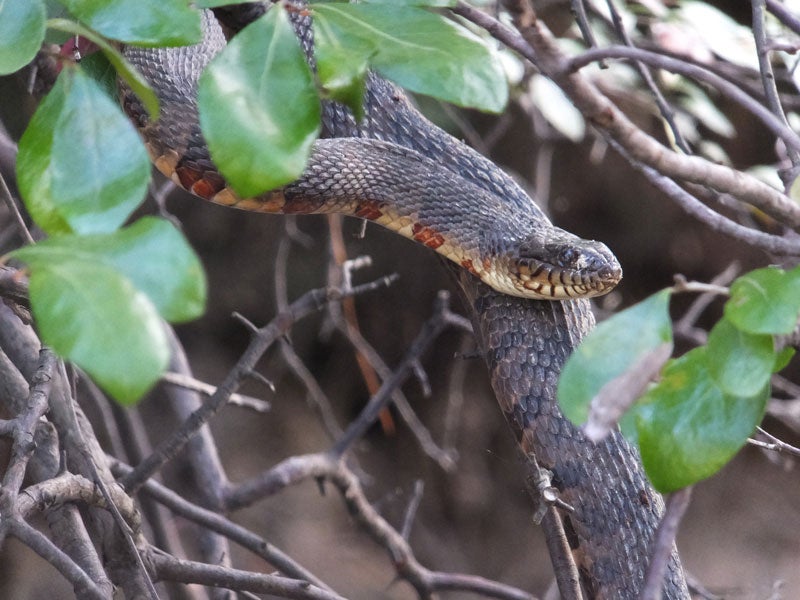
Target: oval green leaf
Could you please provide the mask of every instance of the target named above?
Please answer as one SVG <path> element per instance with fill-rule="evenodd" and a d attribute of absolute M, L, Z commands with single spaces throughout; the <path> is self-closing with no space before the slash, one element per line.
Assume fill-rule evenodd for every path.
<path fill-rule="evenodd" d="M 162 322 L 155 308 L 145 295 L 135 289 L 128 279 L 107 265 L 75 260 L 39 265 L 31 271 L 30 282 L 31 304 L 37 328 L 44 342 L 61 356 L 73 362 L 87 372 L 100 386 L 121 403 L 134 403 L 156 382 L 168 364 L 169 345 Z"/>
<path fill-rule="evenodd" d="M 335 46 L 359 53 L 359 61 L 352 57 L 342 68 L 352 70 L 352 65 L 367 62 L 385 77 L 414 92 L 429 95 L 462 106 L 467 106 L 497 113 L 504 108 L 508 98 L 508 88 L 502 65 L 492 50 L 477 37 L 464 28 L 441 16 L 413 6 L 387 6 L 331 3 L 313 5 L 315 31 L 324 31 L 324 46 L 316 48 L 320 63 L 334 67 L 337 56 L 342 56 L 343 50 L 331 49 L 331 40 L 335 40 Z M 327 79 L 350 78 L 350 74 L 339 76 L 332 70 Z"/>
<path fill-rule="evenodd" d="M 769 394 L 769 386 L 765 387 L 752 396 L 736 396 L 726 393 L 718 387 L 706 368 L 705 348 L 701 347 L 691 351 L 665 368 L 663 379 L 645 395 L 635 409 L 638 442 L 645 469 L 655 488 L 664 494 L 693 484 L 712 475 L 725 465 L 746 442 L 763 416 Z"/>
<path fill-rule="evenodd" d="M 776 362 L 776 354 L 772 335 L 752 334 L 738 329 L 727 318 L 723 318 L 714 326 L 709 335 L 705 354 L 708 370 L 719 388 L 726 393 L 741 396 L 751 396 L 759 392 L 768 384 Z"/>
<path fill-rule="evenodd" d="M 69 12 L 91 28 L 109 38 L 136 45 L 153 46 L 181 46 L 199 42 L 202 34 L 200 16 L 199 12 L 190 8 L 185 0 L 58 0 L 67 8 Z"/>
<path fill-rule="evenodd" d="M 45 33 L 45 21 L 46 15 L 44 3 L 40 0 L 3 0 L 0 4 L 0 75 L 12 73 L 29 63 L 36 55 L 44 39 Z"/>
<path fill-rule="evenodd" d="M 58 236 L 15 251 L 12 255 L 28 264 L 33 270 L 62 263 L 80 262 L 107 266 L 129 281 L 133 288 L 147 296 L 163 318 L 172 322 L 183 322 L 197 317 L 203 313 L 206 297 L 206 280 L 200 261 L 181 233 L 168 220 L 152 217 L 144 217 L 129 227 L 113 233 L 78 236 Z"/>
<path fill-rule="evenodd" d="M 210 64 L 201 77 L 198 94 L 200 121 L 213 160 L 234 190 L 243 197 L 253 196 L 295 180 L 301 174 L 319 132 L 321 111 L 312 74 L 285 11 L 279 5 L 243 29 Z"/>
<path fill-rule="evenodd" d="M 762 334 L 790 334 L 796 326 L 800 312 L 800 266 L 787 272 L 775 267 L 768 267 L 750 272 L 740 277 L 731 285 L 730 298 L 725 305 L 724 314 L 738 328 L 751 333 Z"/>
<path fill-rule="evenodd" d="M 114 231 L 123 223 L 144 198 L 150 176 L 150 163 L 140 138 L 117 104 L 107 96 L 99 85 L 76 66 L 66 66 L 59 76 L 54 87 L 38 108 L 20 141 L 17 168 L 18 181 L 25 204 L 36 223 L 51 235 L 70 232 L 89 233 Z"/>
<path fill-rule="evenodd" d="M 557 390 L 558 400 L 565 415 L 578 426 L 586 421 L 591 401 L 607 383 L 617 378 L 640 361 L 645 356 L 666 343 L 672 344 L 672 333 L 668 310 L 670 290 L 664 289 L 641 302 L 601 322 L 583 341 L 564 366 Z"/>

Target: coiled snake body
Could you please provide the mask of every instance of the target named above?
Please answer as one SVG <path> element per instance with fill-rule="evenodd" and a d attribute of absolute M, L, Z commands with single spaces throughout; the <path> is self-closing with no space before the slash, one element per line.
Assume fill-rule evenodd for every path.
<path fill-rule="evenodd" d="M 540 465 L 552 471 L 554 485 L 574 511 L 563 518 L 587 596 L 601 598 L 635 598 L 641 588 L 654 530 L 663 509 L 661 498 L 647 485 L 634 450 L 616 433 L 597 446 L 589 442 L 560 414 L 553 394 L 563 362 L 594 322 L 587 300 L 552 301 L 551 299 L 598 296 L 612 288 L 622 275 L 618 263 L 603 244 L 583 240 L 552 226 L 530 198 L 492 163 L 430 123 L 415 110 L 395 86 L 371 74 L 365 98 L 365 117 L 357 123 L 348 109 L 332 102 L 323 105 L 323 138 L 317 142 L 307 170 L 299 180 L 280 191 L 242 200 L 230 191 L 213 166 L 199 130 L 194 96 L 200 71 L 225 41 L 216 22 L 209 12 L 204 17 L 207 36 L 197 47 L 168 49 L 126 49 L 127 57 L 145 74 L 160 97 L 162 118 L 156 123 L 148 122 L 141 104 L 131 92 L 123 89 L 123 105 L 141 128 L 158 168 L 200 197 L 250 210 L 288 213 L 341 212 L 376 221 L 443 254 L 461 267 L 456 275 L 472 310 L 473 321 L 492 375 L 492 383 L 501 406 L 525 453 L 534 453 Z M 674 554 L 664 592 L 669 599 L 688 597 L 679 562 Z M 314 45 L 309 17 L 293 15 L 294 25 L 308 53 Z M 525 299 L 520 296 L 550 299 L 546 301 Z"/>

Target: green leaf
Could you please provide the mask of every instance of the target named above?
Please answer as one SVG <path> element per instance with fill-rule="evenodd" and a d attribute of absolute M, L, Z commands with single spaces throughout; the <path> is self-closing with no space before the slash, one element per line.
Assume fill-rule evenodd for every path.
<path fill-rule="evenodd" d="M 800 266 L 787 272 L 775 267 L 768 267 L 753 271 L 740 277 L 731 285 L 730 298 L 724 307 L 724 314 L 738 328 L 751 333 L 772 334 L 789 334 L 795 329 L 800 311 Z"/>
<path fill-rule="evenodd" d="M 773 337 L 765 334 L 751 334 L 736 328 L 728 319 L 723 318 L 714 326 L 709 335 L 705 354 L 708 370 L 718 386 L 724 393 L 749 397 L 763 389 L 769 382 L 776 360 Z"/>
<path fill-rule="evenodd" d="M 701 347 L 691 351 L 666 367 L 662 380 L 645 395 L 635 409 L 639 446 L 644 467 L 654 487 L 664 494 L 688 486 L 712 475 L 725 465 L 744 444 L 762 418 L 769 394 L 768 386 L 749 396 L 736 396 L 724 393 L 716 384 L 706 369 L 706 349 Z"/>
<path fill-rule="evenodd" d="M 775 355 L 775 362 L 773 366 L 773 373 L 777 373 L 787 366 L 796 353 L 795 349 L 791 347 L 785 347 L 779 352 Z"/>
<path fill-rule="evenodd" d="M 439 15 L 411 6 L 384 6 L 360 4 L 314 4 L 314 30 L 323 32 L 322 45 L 316 46 L 318 60 L 326 66 L 326 80 L 322 80 L 323 86 L 340 79 L 347 81 L 353 78 L 353 66 L 367 62 L 385 77 L 414 92 L 430 95 L 455 104 L 496 112 L 502 111 L 507 101 L 508 91 L 502 66 L 493 52 L 478 38 L 465 29 Z M 343 64 L 341 77 L 335 73 L 336 60 L 343 55 L 342 47 L 359 54 L 359 58 L 352 57 Z"/>
<path fill-rule="evenodd" d="M 59 0 L 73 15 L 91 28 L 109 38 L 132 44 L 150 46 L 178 46 L 198 43 L 202 36 L 200 13 L 190 8 L 185 0 Z"/>
<path fill-rule="evenodd" d="M 80 236 L 61 236 L 45 240 L 35 245 L 22 248 L 14 252 L 13 256 L 27 263 L 34 270 L 53 264 L 80 262 L 107 266 L 126 278 L 137 291 L 145 294 L 164 319 L 173 322 L 187 321 L 202 314 L 206 298 L 206 282 L 201 263 L 181 233 L 166 220 L 152 217 L 144 217 L 129 227 L 110 234 L 100 234 Z"/>
<path fill-rule="evenodd" d="M 212 8 L 236 4 L 240 4 L 242 0 L 198 0 L 193 3 L 197 6 L 197 8 L 205 9 L 206 8 Z"/>
<path fill-rule="evenodd" d="M 365 89 L 365 79 L 368 68 L 368 63 L 376 51 L 373 45 L 362 39 L 342 38 L 341 31 L 334 27 L 330 27 L 328 22 L 322 18 L 314 21 L 314 40 L 318 78 L 325 96 L 348 106 L 359 121 L 363 115 L 363 101 Z"/>
<path fill-rule="evenodd" d="M 89 233 L 113 231 L 123 223 L 144 198 L 150 175 L 150 164 L 145 150 L 136 132 L 117 104 L 105 95 L 101 87 L 76 66 L 67 64 L 60 74 L 54 87 L 38 108 L 20 141 L 17 168 L 19 184 L 26 206 L 37 224 L 51 235 L 70 232 Z"/>
<path fill-rule="evenodd" d="M 670 290 L 666 289 L 600 323 L 583 341 L 564 366 L 557 390 L 558 400 L 566 416 L 576 425 L 586 422 L 590 403 L 604 385 L 618 377 L 638 362 L 646 355 L 665 343 L 672 344 L 672 333 L 668 310 Z"/>
<path fill-rule="evenodd" d="M 153 304 L 120 273 L 107 265 L 76 260 L 39 265 L 31 271 L 30 282 L 31 304 L 37 328 L 43 341 L 63 357 L 73 362 L 87 372 L 110 394 L 122 403 L 134 403 L 157 381 L 169 362 L 169 345 L 163 325 Z"/>
<path fill-rule="evenodd" d="M 453 7 L 457 4 L 457 0 L 361 0 L 365 4 L 375 4 L 384 5 L 389 4 L 395 6 L 415 6 L 438 7 Z"/>
<path fill-rule="evenodd" d="M 198 98 L 201 125 L 213 160 L 234 190 L 245 198 L 279 187 L 297 178 L 302 172 L 320 128 L 320 107 L 312 75 L 285 11 L 278 6 L 241 31 L 211 63 L 200 78 Z"/>
<path fill-rule="evenodd" d="M 58 18 L 48 20 L 47 24 L 49 28 L 83 37 L 95 43 L 102 51 L 117 73 L 140 99 L 148 112 L 152 120 L 157 120 L 159 113 L 159 105 L 157 96 L 145 79 L 127 60 L 118 48 L 114 47 L 104 38 L 92 30 L 70 20 Z M 116 88 L 115 93 L 112 97 L 116 97 Z"/>
<path fill-rule="evenodd" d="M 16 71 L 30 62 L 36 55 L 44 39 L 45 33 L 45 20 L 46 16 L 44 4 L 41 0 L 2 0 L 0 4 L 0 75 L 8 74 Z"/>

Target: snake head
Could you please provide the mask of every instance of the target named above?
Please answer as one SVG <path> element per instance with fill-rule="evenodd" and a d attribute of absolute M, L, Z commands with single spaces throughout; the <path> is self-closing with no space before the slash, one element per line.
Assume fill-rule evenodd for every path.
<path fill-rule="evenodd" d="M 525 296 L 548 299 L 558 299 L 599 296 L 609 292 L 622 279 L 622 269 L 617 259 L 605 244 L 592 240 L 585 240 L 559 229 L 554 228 L 546 239 L 530 239 L 518 244 L 516 251 L 516 256 L 509 270 L 517 276 L 516 286 Z"/>

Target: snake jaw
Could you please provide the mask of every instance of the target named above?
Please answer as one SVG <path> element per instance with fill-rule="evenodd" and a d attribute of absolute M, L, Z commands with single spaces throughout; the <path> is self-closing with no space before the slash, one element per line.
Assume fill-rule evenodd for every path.
<path fill-rule="evenodd" d="M 543 299 L 589 298 L 605 294 L 612 290 L 622 278 L 622 269 L 616 258 L 604 244 L 591 240 L 585 240 L 556 229 L 559 235 L 545 243 L 529 240 L 519 245 L 514 255 L 510 256 L 508 271 L 511 276 L 511 283 L 516 289 L 515 295 Z"/>

